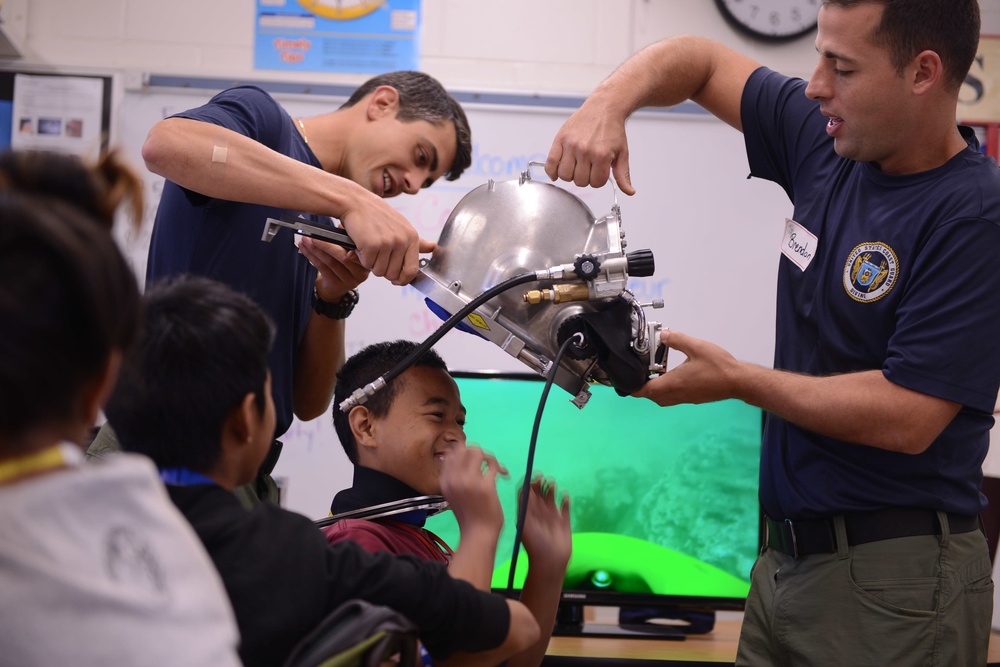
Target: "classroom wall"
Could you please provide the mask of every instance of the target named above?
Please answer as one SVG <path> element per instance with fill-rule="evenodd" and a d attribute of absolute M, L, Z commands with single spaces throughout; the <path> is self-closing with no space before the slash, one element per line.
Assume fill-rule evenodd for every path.
<path fill-rule="evenodd" d="M 447 87 L 545 92 L 587 93 L 629 54 L 659 38 L 686 33 L 701 34 L 731 44 L 776 69 L 807 76 L 816 56 L 809 37 L 777 47 L 752 42 L 733 31 L 723 20 L 712 0 L 507 0 L 423 0 L 422 69 L 440 79 Z M 21 47 L 26 60 L 51 64 L 241 78 L 262 78 L 252 65 L 255 3 L 251 0 L 171 0 L 6 0 L 0 13 L 4 28 Z M 367 77 L 357 75 L 274 72 L 283 80 L 357 83 Z"/>
<path fill-rule="evenodd" d="M 811 36 L 780 46 L 755 42 L 734 31 L 723 20 L 712 0 L 543 0 L 423 0 L 422 68 L 453 90 L 583 96 L 632 52 L 663 37 L 694 32 L 727 43 L 773 68 L 808 78 L 816 57 Z M 254 4 L 253 0 L 2 0 L 0 25 L 24 56 L 17 64 L 120 72 L 128 90 L 117 130 L 128 155 L 139 166 L 138 148 L 150 125 L 164 115 L 207 100 L 206 91 L 160 93 L 140 90 L 144 74 L 355 85 L 368 77 L 334 73 L 293 73 L 253 70 Z M 623 205 L 623 219 L 631 231 L 647 210 L 663 209 L 655 222 L 671 229 L 657 236 L 658 276 L 680 277 L 686 249 L 697 243 L 701 220 L 726 219 L 726 207 L 739 212 L 741 220 L 782 220 L 789 207 L 767 184 L 745 182 L 739 136 L 713 119 L 641 119 L 632 131 L 647 132 L 654 139 L 632 149 L 636 160 L 644 161 L 642 170 L 632 170 L 641 195 Z M 697 287 L 675 282 L 665 317 L 668 325 L 680 327 L 695 314 L 700 335 L 731 346 L 740 355 L 766 365 L 772 333 L 773 291 L 751 288 L 770 279 L 777 256 L 732 235 L 727 242 L 747 248 L 747 263 L 735 268 L 745 279 L 706 300 Z M 311 516 L 323 515 L 333 492 L 350 484 L 350 467 L 333 437 L 327 418 L 293 425 L 277 472 L 288 481 L 288 506 Z M 666 152 L 677 133 L 725 153 L 723 163 L 688 169 L 683 157 Z M 369 280 L 353 326 L 377 319 L 378 304 L 401 293 Z M 567 112 L 531 112 L 530 125 L 537 130 L 532 148 L 543 151 Z M 483 122 L 497 115 L 497 124 L 473 129 L 483 138 L 505 130 L 509 112 L 485 109 L 469 114 Z M 982 0 L 985 33 L 1000 33 L 1000 0 Z M 505 367 L 502 351 L 476 349 L 488 367 L 523 371 L 513 360 Z M 450 333 L 439 349 L 451 365 L 469 341 L 451 343 Z M 293 113 L 317 112 L 317 100 L 282 99 Z M 142 236 L 128 246 L 141 273 Z M 422 205 L 398 199 L 405 213 L 416 216 Z M 354 347 L 373 337 L 367 333 L 348 342 Z M 727 197 L 717 197 L 718 183 L 725 183 Z M 995 461 L 987 467 L 1000 473 L 1000 456 Z M 592 208 L 603 215 L 603 199 Z M 156 179 L 150 176 L 149 190 L 156 191 Z M 442 197 L 458 198 L 434 187 Z M 431 217 L 442 221 L 439 209 Z M 459 355 L 460 367 L 470 368 Z"/>
<path fill-rule="evenodd" d="M 453 0 L 423 0 L 422 69 L 440 79 L 447 87 L 542 92 L 587 93 L 629 54 L 661 38 L 688 33 L 704 35 L 730 45 L 773 68 L 793 75 L 808 76 L 816 59 L 811 37 L 780 45 L 761 44 L 738 33 L 724 22 L 713 0 Z M 252 65 L 255 2 L 249 0 L 22 0 L 4 0 L 0 13 L 3 28 L 21 49 L 26 62 L 193 75 L 215 75 L 238 78 L 261 78 Z M 282 79 L 330 83 L 359 83 L 364 75 L 275 73 Z M 981 0 L 984 34 L 1000 34 L 1000 0 Z"/>

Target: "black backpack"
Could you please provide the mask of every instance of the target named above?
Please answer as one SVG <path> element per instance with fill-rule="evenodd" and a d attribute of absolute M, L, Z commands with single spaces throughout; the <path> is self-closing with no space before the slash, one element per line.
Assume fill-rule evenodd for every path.
<path fill-rule="evenodd" d="M 377 667 L 386 661 L 393 660 L 400 667 L 419 667 L 421 663 L 419 656 L 416 626 L 408 619 L 397 611 L 360 600 L 349 600 L 336 609 L 296 646 L 284 667 Z"/>

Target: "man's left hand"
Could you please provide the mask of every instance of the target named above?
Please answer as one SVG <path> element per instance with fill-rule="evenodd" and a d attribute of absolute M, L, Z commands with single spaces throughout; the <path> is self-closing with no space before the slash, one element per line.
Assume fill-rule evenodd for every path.
<path fill-rule="evenodd" d="M 729 352 L 715 344 L 689 336 L 681 332 L 668 330 L 661 333 L 659 341 L 668 347 L 684 354 L 687 358 L 675 368 L 649 381 L 632 396 L 651 399 L 662 407 L 680 404 L 700 404 L 733 397 L 734 383 L 740 364 Z"/>
<path fill-rule="evenodd" d="M 329 303 L 337 303 L 351 289 L 355 288 L 367 279 L 370 272 L 361 265 L 355 252 L 331 243 L 303 236 L 299 246 L 300 253 L 319 271 L 316 282 L 316 289 L 320 299 Z"/>

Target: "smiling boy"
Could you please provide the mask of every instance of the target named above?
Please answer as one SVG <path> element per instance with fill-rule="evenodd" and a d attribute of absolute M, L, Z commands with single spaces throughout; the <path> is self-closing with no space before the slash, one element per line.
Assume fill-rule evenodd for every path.
<path fill-rule="evenodd" d="M 355 467 L 353 486 L 336 494 L 330 510 L 335 515 L 420 496 L 444 495 L 456 517 L 461 535 L 459 546 L 454 552 L 440 537 L 423 527 L 428 512 L 420 510 L 369 519 L 342 519 L 323 529 L 331 543 L 355 541 L 369 551 L 416 555 L 425 559 L 447 563 L 452 576 L 465 579 L 481 590 L 489 590 L 498 538 L 504 519 L 496 489 L 496 475 L 506 473 L 495 458 L 477 447 L 467 446 L 465 432 L 466 410 L 460 399 L 459 389 L 440 356 L 431 349 L 363 404 L 343 414 L 338 405 L 344 398 L 401 363 L 417 347 L 414 342 L 399 340 L 371 345 L 348 359 L 339 373 L 332 417 L 341 443 Z M 536 479 L 531 486 L 523 534 L 530 565 L 521 598 L 533 613 L 541 630 L 541 637 L 531 649 L 511 658 L 511 665 L 537 665 L 543 657 L 554 623 L 561 587 L 571 550 L 568 496 L 558 503 L 556 487 Z"/>

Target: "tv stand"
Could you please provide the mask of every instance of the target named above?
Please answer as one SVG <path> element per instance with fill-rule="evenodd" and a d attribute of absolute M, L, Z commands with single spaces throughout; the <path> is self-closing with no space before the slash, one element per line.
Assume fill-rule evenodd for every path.
<path fill-rule="evenodd" d="M 684 640 L 688 636 L 683 626 L 656 623 L 652 622 L 608 624 L 604 623 L 587 623 L 584 619 L 585 604 L 561 602 L 558 608 L 553 636 L 578 636 L 616 638 L 632 638 L 666 640 Z"/>

